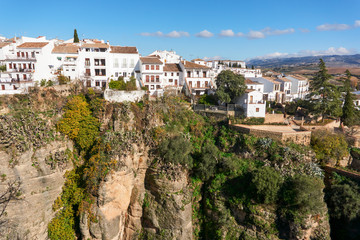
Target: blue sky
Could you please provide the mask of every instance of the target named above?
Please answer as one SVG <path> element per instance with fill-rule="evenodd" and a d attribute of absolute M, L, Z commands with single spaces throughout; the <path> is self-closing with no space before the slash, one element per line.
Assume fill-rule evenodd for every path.
<path fill-rule="evenodd" d="M 12 1 L 2 1 L 1 6 L 3 10 L 1 14 L 2 23 L 0 29 L 0 35 L 9 37 L 16 35 L 34 36 L 44 35 L 50 38 L 56 38 L 67 39 L 72 37 L 74 27 L 78 32 L 80 38 L 97 38 L 107 40 L 113 45 L 132 46 L 137 46 L 142 55 L 146 55 L 155 50 L 174 50 L 180 55 L 188 59 L 199 58 L 247 59 L 259 56 L 290 56 L 311 55 L 331 53 L 351 54 L 360 52 L 360 0 L 261 0 L 243 1 L 239 0 L 215 1 L 211 0 L 205 1 L 188 0 L 176 1 L 145 1 L 141 0 L 135 1 L 78 1 L 74 0 L 50 1 L 39 0 L 35 1 L 18 0 L 15 5 Z"/>

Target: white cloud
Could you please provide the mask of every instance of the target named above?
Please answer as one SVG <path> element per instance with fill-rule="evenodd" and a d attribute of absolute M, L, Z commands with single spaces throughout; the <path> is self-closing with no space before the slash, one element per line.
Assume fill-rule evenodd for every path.
<path fill-rule="evenodd" d="M 351 26 L 346 24 L 325 24 L 317 26 L 317 30 L 322 31 L 337 31 L 346 30 L 351 28 Z"/>
<path fill-rule="evenodd" d="M 235 32 L 234 34 L 233 30 L 229 29 L 227 30 L 222 30 L 219 35 L 219 36 L 224 37 L 231 37 L 235 36 Z"/>
<path fill-rule="evenodd" d="M 150 36 L 161 37 L 165 35 L 161 32 L 159 31 L 151 33 L 149 32 L 145 32 L 139 34 L 142 36 Z"/>
<path fill-rule="evenodd" d="M 175 38 L 185 37 L 189 37 L 191 35 L 187 32 L 181 31 L 173 31 L 165 35 L 166 37 Z"/>
<path fill-rule="evenodd" d="M 144 32 L 139 34 L 142 36 L 160 37 L 178 38 L 183 37 L 188 37 L 191 35 L 187 32 L 181 31 L 173 31 L 169 33 L 165 34 L 160 31 L 156 31 L 158 32 L 149 33 L 151 32 Z"/>
<path fill-rule="evenodd" d="M 280 35 L 293 33 L 296 31 L 292 28 L 285 29 L 281 30 L 277 29 L 272 29 L 269 27 L 265 28 L 260 31 L 262 32 L 266 35 Z"/>
<path fill-rule="evenodd" d="M 251 30 L 247 35 L 246 33 L 246 37 L 249 39 L 260 39 L 265 38 L 265 34 L 263 32 L 259 31 L 255 31 Z"/>
<path fill-rule="evenodd" d="M 292 54 L 287 53 L 283 53 L 277 52 L 272 53 L 261 56 L 256 57 L 253 59 L 261 59 L 280 58 L 298 57 L 311 56 L 331 55 L 346 55 L 355 54 L 358 52 L 357 51 L 353 49 L 349 49 L 342 47 L 337 48 L 333 47 L 331 47 L 325 50 L 302 50 L 296 53 L 290 53 Z"/>
<path fill-rule="evenodd" d="M 245 36 L 245 34 L 241 32 L 240 32 L 236 34 L 236 36 L 241 37 Z"/>
<path fill-rule="evenodd" d="M 207 61 L 216 60 L 220 60 L 224 58 L 220 56 L 214 56 L 212 57 L 204 57 L 203 60 Z"/>
<path fill-rule="evenodd" d="M 214 34 L 206 30 L 204 30 L 198 33 L 194 35 L 197 37 L 206 38 L 208 38 L 213 37 L 214 35 Z"/>
<path fill-rule="evenodd" d="M 356 20 L 354 24 L 354 26 L 355 28 L 360 27 L 360 20 Z"/>

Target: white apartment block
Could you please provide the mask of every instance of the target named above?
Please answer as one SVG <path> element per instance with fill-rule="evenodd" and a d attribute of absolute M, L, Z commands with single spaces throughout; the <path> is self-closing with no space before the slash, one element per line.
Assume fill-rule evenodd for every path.
<path fill-rule="evenodd" d="M 140 57 L 140 67 L 139 72 L 140 70 L 139 81 L 141 82 L 141 86 L 142 86 L 146 87 L 149 92 L 151 96 L 160 96 L 163 94 L 164 90 L 164 65 L 162 61 L 157 57 L 153 56 L 149 56 L 147 57 Z"/>
<path fill-rule="evenodd" d="M 163 68 L 164 73 L 163 78 L 163 87 L 164 89 L 175 90 L 181 90 L 184 84 L 184 79 L 183 72 L 179 64 L 173 63 L 166 63 Z"/>
<path fill-rule="evenodd" d="M 204 65 L 202 65 L 187 61 L 181 61 L 180 66 L 184 74 L 185 81 L 184 84 L 185 94 L 189 96 L 194 95 L 198 95 L 196 96 L 203 95 L 206 91 L 207 90 L 213 88 L 213 84 L 211 80 L 210 73 L 210 68 Z"/>
<path fill-rule="evenodd" d="M 305 97 L 309 92 L 309 83 L 308 79 L 300 75 L 291 75 L 284 77 L 292 82 L 291 91 L 291 93 L 293 97 L 293 99 L 304 99 Z"/>
<path fill-rule="evenodd" d="M 155 56 L 159 57 L 159 58 L 163 63 L 168 64 L 173 63 L 177 64 L 182 60 L 181 56 L 177 55 L 175 51 L 169 51 L 165 50 L 161 51 L 162 50 L 157 50 L 155 51 L 148 56 Z"/>
<path fill-rule="evenodd" d="M 277 78 L 263 77 L 259 77 L 257 78 L 248 78 L 252 81 L 254 81 L 265 84 L 264 85 L 264 99 L 268 101 L 275 101 L 279 103 L 284 103 L 285 101 L 285 95 L 281 90 L 281 82 L 276 79 Z"/>

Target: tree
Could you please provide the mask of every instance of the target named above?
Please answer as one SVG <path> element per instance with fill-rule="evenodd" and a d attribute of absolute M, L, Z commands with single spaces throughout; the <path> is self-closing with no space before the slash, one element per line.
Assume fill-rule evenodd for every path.
<path fill-rule="evenodd" d="M 323 192 L 324 184 L 322 179 L 305 175 L 298 175 L 291 179 L 288 183 L 285 188 L 283 192 L 282 199 L 284 202 L 284 206 L 288 209 L 297 211 L 303 214 L 307 214 L 311 213 L 315 211 L 319 211 L 324 205 L 323 198 Z"/>
<path fill-rule="evenodd" d="M 217 76 L 216 81 L 217 89 L 216 94 L 220 101 L 224 103 L 229 103 L 234 101 L 236 97 L 240 96 L 244 93 L 246 88 L 244 76 L 233 73 L 231 70 L 226 70 L 224 71 L 223 71 Z"/>
<path fill-rule="evenodd" d="M 252 174 L 252 183 L 254 187 L 256 190 L 256 194 L 257 198 L 260 203 L 270 204 L 271 203 L 275 203 L 277 199 L 278 193 L 280 189 L 282 182 L 282 178 L 280 174 L 275 170 L 270 167 L 263 167 L 254 171 Z"/>
<path fill-rule="evenodd" d="M 219 161 L 220 157 L 220 154 L 218 149 L 214 144 L 209 141 L 209 142 L 206 143 L 202 149 L 201 156 L 195 170 L 196 174 L 197 175 L 204 181 L 208 180 L 211 176 L 213 176 L 216 171 L 216 166 Z"/>
<path fill-rule="evenodd" d="M 337 184 L 332 186 L 328 194 L 328 205 L 331 218 L 336 218 L 336 219 L 348 221 L 352 220 L 360 215 L 360 195 L 357 188 L 355 183 L 351 184 L 352 185 L 346 184 Z"/>
<path fill-rule="evenodd" d="M 350 91 L 350 86 L 348 87 L 344 86 L 347 88 L 345 99 L 345 101 L 342 110 L 341 122 L 345 125 L 349 127 L 356 125 L 357 119 L 357 117 L 355 111 L 354 99 L 353 95 Z"/>
<path fill-rule="evenodd" d="M 74 29 L 74 43 L 79 43 L 79 39 L 78 36 L 77 31 L 78 30 Z"/>
<path fill-rule="evenodd" d="M 171 138 L 167 138 L 162 141 L 159 147 L 159 154 L 163 159 L 165 163 L 181 164 L 181 165 L 186 167 L 188 168 L 192 168 L 192 158 L 190 154 L 192 150 L 192 145 L 190 141 L 181 135 L 176 136 Z"/>
<path fill-rule="evenodd" d="M 341 109 L 340 94 L 335 85 L 334 85 L 329 82 L 331 75 L 329 74 L 324 61 L 320 58 L 319 66 L 319 70 L 311 82 L 310 88 L 311 92 L 310 96 L 313 107 L 312 111 L 315 113 L 320 113 L 322 117 L 322 121 L 324 121 L 325 115 L 331 115 L 337 117 L 341 115 Z"/>
<path fill-rule="evenodd" d="M 70 79 L 67 77 L 63 75 L 58 75 L 58 77 L 57 77 L 59 85 L 64 85 L 70 82 Z"/>

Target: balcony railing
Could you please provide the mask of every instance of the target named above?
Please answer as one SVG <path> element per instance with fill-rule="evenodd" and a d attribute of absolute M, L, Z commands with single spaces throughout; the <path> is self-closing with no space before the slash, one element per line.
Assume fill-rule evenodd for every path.
<path fill-rule="evenodd" d="M 20 60 L 25 61 L 23 60 L 31 61 L 35 61 L 36 59 L 36 57 L 34 56 L 26 56 L 28 57 L 24 56 L 25 57 L 14 55 L 6 55 L 6 59 L 9 60 Z"/>
<path fill-rule="evenodd" d="M 16 69 L 12 68 L 14 69 L 8 69 L 7 72 L 33 72 L 34 70 L 33 69 L 25 68 L 19 68 L 21 69 L 15 68 Z"/>

